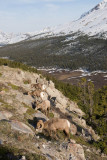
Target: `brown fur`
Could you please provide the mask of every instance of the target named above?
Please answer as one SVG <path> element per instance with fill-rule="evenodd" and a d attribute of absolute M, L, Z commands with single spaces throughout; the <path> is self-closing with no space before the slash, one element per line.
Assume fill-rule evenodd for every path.
<path fill-rule="evenodd" d="M 47 100 L 43 101 L 43 102 L 36 105 L 36 109 L 41 109 L 44 113 L 45 111 L 46 116 L 47 114 L 47 110 L 49 113 L 50 107 L 50 101 L 48 100 Z"/>
<path fill-rule="evenodd" d="M 38 83 L 36 84 L 31 84 L 31 87 L 37 89 L 42 90 L 46 90 L 44 89 L 43 88 L 43 84 Z"/>
<path fill-rule="evenodd" d="M 51 137 L 53 131 L 55 134 L 54 134 L 56 137 L 56 132 L 57 130 L 61 130 L 65 132 L 68 137 L 69 137 L 69 132 L 70 126 L 69 128 L 68 123 L 66 119 L 53 118 L 53 119 L 47 121 L 43 123 L 43 122 L 41 119 L 37 124 L 37 131 L 39 129 L 43 130 L 44 129 L 48 131 Z"/>
<path fill-rule="evenodd" d="M 41 91 L 37 90 L 33 91 L 28 92 L 29 95 L 34 96 L 40 97 L 40 95 Z"/>

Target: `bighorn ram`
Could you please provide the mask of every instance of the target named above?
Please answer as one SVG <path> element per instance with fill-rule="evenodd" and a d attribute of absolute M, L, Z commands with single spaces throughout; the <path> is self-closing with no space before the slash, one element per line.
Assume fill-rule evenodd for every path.
<path fill-rule="evenodd" d="M 31 87 L 36 89 L 45 90 L 46 89 L 46 85 L 38 83 L 36 84 L 31 84 Z"/>
<path fill-rule="evenodd" d="M 47 110 L 49 113 L 50 107 L 50 101 L 48 100 L 47 100 L 43 101 L 43 102 L 38 104 L 37 102 L 34 103 L 36 106 L 37 111 L 39 109 L 41 109 L 41 111 L 45 112 L 46 116 L 47 114 Z"/>
<path fill-rule="evenodd" d="M 53 118 L 53 119 L 43 122 L 42 120 L 39 120 L 37 124 L 36 131 L 42 131 L 43 129 L 48 131 L 50 135 L 51 136 L 52 136 L 52 132 L 56 133 L 56 131 L 57 130 L 61 130 L 65 132 L 68 137 L 69 137 L 70 126 L 70 122 L 66 119 Z M 55 133 L 55 138 L 56 136 L 56 135 Z"/>
<path fill-rule="evenodd" d="M 29 95 L 36 97 L 41 97 L 39 98 L 43 99 L 45 95 L 45 92 L 42 92 L 38 90 L 34 90 L 36 91 L 32 91 L 28 92 L 28 96 Z"/>

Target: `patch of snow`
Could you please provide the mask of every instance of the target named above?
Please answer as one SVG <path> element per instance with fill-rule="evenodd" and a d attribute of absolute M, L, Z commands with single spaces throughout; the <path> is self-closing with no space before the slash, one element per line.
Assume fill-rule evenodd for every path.
<path fill-rule="evenodd" d="M 8 44 L 16 43 L 22 41 L 31 39 L 29 40 L 32 40 L 37 39 L 43 37 L 50 37 L 63 35 L 67 35 L 73 33 L 78 32 L 78 34 L 85 33 L 83 34 L 87 34 L 90 36 L 96 36 L 101 37 L 105 39 L 107 38 L 107 0 L 103 0 L 102 2 L 97 5 L 92 9 L 86 13 L 81 16 L 78 20 L 62 25 L 60 25 L 52 27 L 48 27 L 38 32 L 30 32 L 22 34 L 23 33 L 15 34 L 12 33 L 8 34 L 0 31 L 0 47 L 5 45 Z M 64 41 L 69 41 L 74 39 L 76 38 L 74 35 L 73 37 L 69 37 Z"/>
<path fill-rule="evenodd" d="M 2 59 L 9 59 L 9 57 L 0 57 Z"/>
<path fill-rule="evenodd" d="M 107 75 L 103 76 L 106 78 L 107 78 Z"/>

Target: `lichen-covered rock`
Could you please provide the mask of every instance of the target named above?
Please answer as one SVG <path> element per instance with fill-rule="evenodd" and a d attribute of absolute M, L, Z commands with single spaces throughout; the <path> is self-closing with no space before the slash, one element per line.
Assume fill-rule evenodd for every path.
<path fill-rule="evenodd" d="M 73 140 L 72 142 L 72 139 L 68 145 L 68 150 L 70 153 L 72 157 L 72 160 L 74 159 L 77 160 L 86 160 L 85 157 L 83 147 L 79 144 L 78 144 Z"/>
<path fill-rule="evenodd" d="M 71 101 L 69 105 L 69 110 L 73 112 L 82 117 L 84 115 L 85 115 L 83 111 L 82 110 L 78 108 L 77 103 L 76 103 L 72 101 Z"/>
<path fill-rule="evenodd" d="M 14 115 L 10 112 L 6 111 L 0 111 L 0 120 L 6 119 L 7 120 L 13 116 Z"/>
<path fill-rule="evenodd" d="M 28 108 L 24 107 L 20 106 L 22 107 L 20 107 L 17 109 L 17 113 L 21 114 L 22 115 L 27 112 Z"/>
<path fill-rule="evenodd" d="M 30 134 L 34 134 L 30 127 L 29 127 L 25 124 L 16 120 L 13 120 L 9 123 L 11 124 L 11 128 L 20 132 Z"/>
<path fill-rule="evenodd" d="M 71 124 L 70 129 L 70 131 L 72 135 L 76 135 L 77 131 L 77 127 L 73 124 Z"/>
<path fill-rule="evenodd" d="M 92 136 L 95 141 L 99 140 L 100 138 L 101 137 L 94 133 L 96 132 L 91 128 L 93 127 L 89 127 L 89 131 L 88 129 L 89 132 Z"/>
<path fill-rule="evenodd" d="M 49 120 L 47 116 L 45 116 L 42 112 L 38 111 L 34 114 L 32 115 L 38 119 L 36 120 L 41 120 L 45 121 Z"/>

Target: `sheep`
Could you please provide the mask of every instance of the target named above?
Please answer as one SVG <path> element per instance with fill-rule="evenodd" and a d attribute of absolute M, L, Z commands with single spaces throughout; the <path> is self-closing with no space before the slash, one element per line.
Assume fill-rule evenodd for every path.
<path fill-rule="evenodd" d="M 31 88 L 39 89 L 43 91 L 46 89 L 46 85 L 38 83 L 36 84 L 31 84 Z"/>
<path fill-rule="evenodd" d="M 54 134 L 56 138 L 56 135 L 56 130 L 60 130 L 64 131 L 67 136 L 69 137 L 70 127 L 70 122 L 66 119 L 53 118 L 53 119 L 43 122 L 42 120 L 39 120 L 37 123 L 36 131 L 40 131 L 47 130 L 48 131 L 50 136 L 52 136 L 52 132 L 54 132 L 55 134 Z"/>
<path fill-rule="evenodd" d="M 47 114 L 47 110 L 49 113 L 50 107 L 50 101 L 48 100 L 47 100 L 43 101 L 43 102 L 38 104 L 37 102 L 37 105 L 35 101 L 34 104 L 36 104 L 36 108 L 37 110 L 40 109 L 44 112 L 45 112 L 46 116 Z"/>
<path fill-rule="evenodd" d="M 34 97 L 41 97 L 39 98 L 43 99 L 45 95 L 45 92 L 41 92 L 40 90 L 34 90 L 36 91 L 32 91 L 28 92 L 28 95 L 30 95 Z"/>

